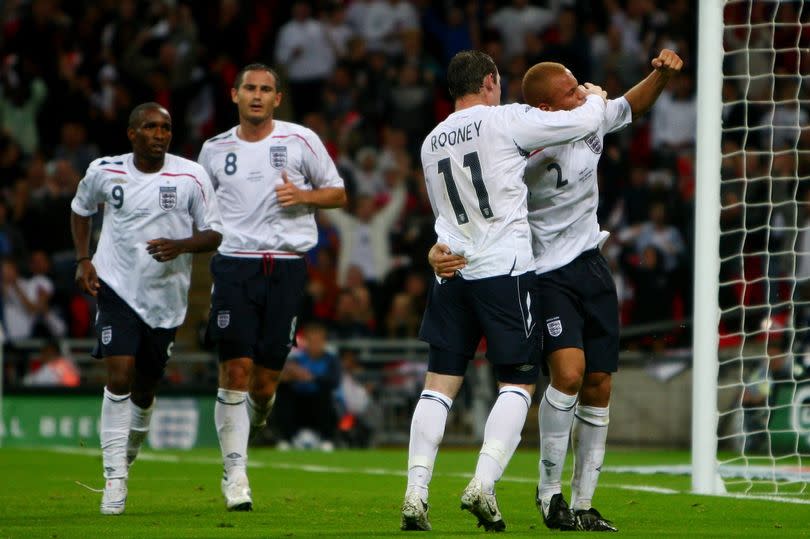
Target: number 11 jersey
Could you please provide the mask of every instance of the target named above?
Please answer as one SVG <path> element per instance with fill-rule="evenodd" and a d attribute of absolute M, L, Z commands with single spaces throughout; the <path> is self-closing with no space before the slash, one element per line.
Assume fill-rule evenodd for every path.
<path fill-rule="evenodd" d="M 439 242 L 447 244 L 452 252 L 467 258 L 467 265 L 460 273 L 467 279 L 477 279 L 502 275 L 519 275 L 534 269 L 526 205 L 527 189 L 523 179 L 529 153 L 542 147 L 569 143 L 587 137 L 601 125 L 605 110 L 604 99 L 591 95 L 584 105 L 572 111 L 547 112 L 521 104 L 494 106 L 477 105 L 455 112 L 437 126 L 426 138 L 421 149 L 421 157 L 428 193 L 436 219 L 435 228 Z"/>

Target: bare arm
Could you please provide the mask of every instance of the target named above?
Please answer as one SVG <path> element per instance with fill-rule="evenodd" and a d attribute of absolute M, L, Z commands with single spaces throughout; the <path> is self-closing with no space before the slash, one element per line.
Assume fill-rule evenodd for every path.
<path fill-rule="evenodd" d="M 644 79 L 626 92 L 624 96 L 630 105 L 633 119 L 645 114 L 653 105 L 674 74 L 679 73 L 684 63 L 675 52 L 664 48 L 656 59 L 651 62 L 655 70 Z"/>
<path fill-rule="evenodd" d="M 70 224 L 77 260 L 77 267 L 75 276 L 75 280 L 80 289 L 92 296 L 96 296 L 100 286 L 97 274 L 89 255 L 89 245 L 91 222 L 92 216 L 82 216 L 72 211 Z"/>
<path fill-rule="evenodd" d="M 221 241 L 222 237 L 220 233 L 214 230 L 195 231 L 190 237 L 181 239 L 173 239 L 159 238 L 147 241 L 147 251 L 157 262 L 164 262 L 172 260 L 178 256 L 185 253 L 192 253 L 212 251 L 218 247 Z"/>
<path fill-rule="evenodd" d="M 346 202 L 346 198 L 345 189 L 340 187 L 325 187 L 317 189 L 307 190 L 300 189 L 288 180 L 287 172 L 283 170 L 282 175 L 283 183 L 275 188 L 276 194 L 279 202 L 282 207 L 288 207 L 298 205 L 309 205 L 321 208 L 336 208 L 344 206 Z"/>

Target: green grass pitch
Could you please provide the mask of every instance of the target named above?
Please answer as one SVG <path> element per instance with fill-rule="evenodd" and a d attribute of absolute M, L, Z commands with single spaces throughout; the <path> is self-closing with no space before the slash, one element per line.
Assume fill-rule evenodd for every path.
<path fill-rule="evenodd" d="M 476 451 L 444 448 L 438 456 L 430 497 L 433 533 L 399 532 L 399 509 L 405 485 L 404 470 L 408 458 L 405 450 L 336 451 L 330 454 L 311 452 L 280 452 L 268 449 L 251 449 L 249 474 L 256 509 L 251 513 L 227 513 L 219 490 L 220 468 L 218 450 L 170 451 L 145 451 L 130 473 L 126 514 L 112 517 L 99 515 L 100 495 L 77 484 L 102 487 L 99 451 L 77 449 L 72 451 L 0 449 L 0 538 L 166 538 L 351 537 L 388 537 L 410 535 L 437 537 L 470 537 L 486 534 L 475 526 L 473 517 L 459 509 L 459 496 L 475 466 Z M 689 494 L 688 476 L 613 473 L 611 466 L 688 463 L 687 453 L 609 451 L 593 504 L 618 526 L 622 537 L 810 537 L 810 505 Z M 523 449 L 516 454 L 496 490 L 509 537 L 549 537 L 557 533 L 545 529 L 533 503 L 537 464 L 535 452 Z M 810 502 L 806 492 L 792 497 Z M 570 463 L 565 475 L 570 478 Z"/>

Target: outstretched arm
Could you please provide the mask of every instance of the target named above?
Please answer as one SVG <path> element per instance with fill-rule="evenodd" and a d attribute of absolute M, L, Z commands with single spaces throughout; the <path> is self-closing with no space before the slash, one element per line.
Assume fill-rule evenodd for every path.
<path fill-rule="evenodd" d="M 654 71 L 632 88 L 626 92 L 624 96 L 630 105 L 633 119 L 645 114 L 653 105 L 673 75 L 679 72 L 683 65 L 683 61 L 675 52 L 668 49 L 663 49 L 658 56 L 651 61 Z"/>

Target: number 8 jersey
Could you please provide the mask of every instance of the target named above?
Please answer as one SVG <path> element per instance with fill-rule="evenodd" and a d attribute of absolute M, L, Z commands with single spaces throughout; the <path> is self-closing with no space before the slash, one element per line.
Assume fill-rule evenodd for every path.
<path fill-rule="evenodd" d="M 185 317 L 191 272 L 192 254 L 183 254 L 171 261 L 159 262 L 147 253 L 147 241 L 159 238 L 180 239 L 192 236 L 193 228 L 223 232 L 218 207 L 208 175 L 198 163 L 167 153 L 163 168 L 155 173 L 142 173 L 133 164 L 133 153 L 97 159 L 90 164 L 71 203 L 72 212 L 85 217 L 95 214 L 100 203 L 105 204 L 102 231 L 93 260 L 98 276 L 152 328 L 173 328 L 181 325 Z"/>
<path fill-rule="evenodd" d="M 277 202 L 275 187 L 283 184 L 282 172 L 287 171 L 288 180 L 303 190 L 345 186 L 319 137 L 310 129 L 288 122 L 273 120 L 274 128 L 270 135 L 257 142 L 249 142 L 237 137 L 238 126 L 206 141 L 201 150 L 198 161 L 208 172 L 212 180 L 222 214 L 225 231 L 218 253 L 234 257 L 257 258 L 268 252 L 304 253 L 317 244 L 317 230 L 314 207 L 304 204 L 283 209 Z"/>
<path fill-rule="evenodd" d="M 467 265 L 461 272 L 465 279 L 477 279 L 508 274 L 519 275 L 534 269 L 526 204 L 527 190 L 523 177 L 530 152 L 542 147 L 569 143 L 584 138 L 597 130 L 603 119 L 605 108 L 604 99 L 591 95 L 583 105 L 572 111 L 545 112 L 526 105 L 485 106 L 478 105 L 453 112 L 428 135 L 421 148 L 421 158 L 429 196 L 436 219 L 435 228 L 439 242 L 447 244 L 453 253 L 467 258 Z"/>

